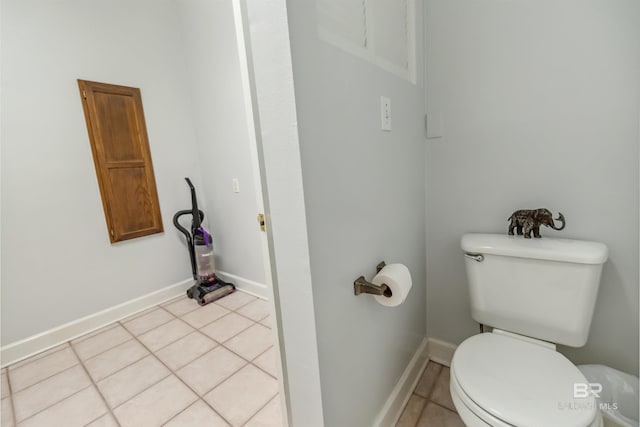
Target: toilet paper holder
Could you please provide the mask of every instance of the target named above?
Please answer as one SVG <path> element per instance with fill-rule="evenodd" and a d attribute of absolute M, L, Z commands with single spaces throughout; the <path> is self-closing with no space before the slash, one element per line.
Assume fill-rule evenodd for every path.
<path fill-rule="evenodd" d="M 354 293 L 356 296 L 364 293 L 376 295 L 382 295 L 388 298 L 392 297 L 392 292 L 390 288 L 385 284 L 377 285 L 367 281 L 363 276 L 359 276 L 354 282 Z M 376 266 L 376 273 L 379 273 L 387 264 L 383 261 Z"/>

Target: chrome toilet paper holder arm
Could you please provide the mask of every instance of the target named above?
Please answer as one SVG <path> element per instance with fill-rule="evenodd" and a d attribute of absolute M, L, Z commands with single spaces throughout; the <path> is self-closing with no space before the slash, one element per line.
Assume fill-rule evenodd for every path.
<path fill-rule="evenodd" d="M 382 295 L 388 298 L 392 296 L 392 292 L 390 288 L 385 284 L 377 285 L 367 281 L 363 276 L 359 276 L 354 282 L 354 293 L 356 296 L 364 293 L 376 295 Z M 376 266 L 376 273 L 379 273 L 387 264 L 383 261 Z"/>

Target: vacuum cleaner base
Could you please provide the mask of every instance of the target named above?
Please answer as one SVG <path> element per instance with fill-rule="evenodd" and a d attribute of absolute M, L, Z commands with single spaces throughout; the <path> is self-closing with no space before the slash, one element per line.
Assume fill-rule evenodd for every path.
<path fill-rule="evenodd" d="M 216 277 L 214 281 L 207 281 L 197 282 L 187 290 L 186 295 L 191 299 L 196 299 L 199 305 L 203 306 L 219 299 L 234 292 L 236 288 L 234 284 L 222 281 L 222 280 Z"/>

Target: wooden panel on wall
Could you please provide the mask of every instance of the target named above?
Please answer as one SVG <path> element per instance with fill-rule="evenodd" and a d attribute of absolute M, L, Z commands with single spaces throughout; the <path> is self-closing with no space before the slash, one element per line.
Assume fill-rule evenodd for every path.
<path fill-rule="evenodd" d="M 162 232 L 163 228 L 145 122 L 140 91 L 136 88 L 82 80 L 78 81 L 83 107 L 110 240 L 112 243 L 156 233 Z"/>

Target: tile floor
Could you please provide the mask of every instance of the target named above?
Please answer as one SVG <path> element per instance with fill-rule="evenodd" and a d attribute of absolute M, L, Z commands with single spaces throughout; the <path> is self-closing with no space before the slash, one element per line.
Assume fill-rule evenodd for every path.
<path fill-rule="evenodd" d="M 430 361 L 426 367 L 396 426 L 397 427 L 465 427 L 456 411 L 449 392 L 449 368 Z"/>
<path fill-rule="evenodd" d="M 97 331 L 2 369 L 2 427 L 102 427 L 119 426 L 150 427 L 157 426 L 180 427 L 218 426 L 281 427 L 281 415 L 273 334 L 271 330 L 268 303 L 242 292 L 235 293 L 204 307 L 185 297 L 178 298 L 110 325 Z"/>

